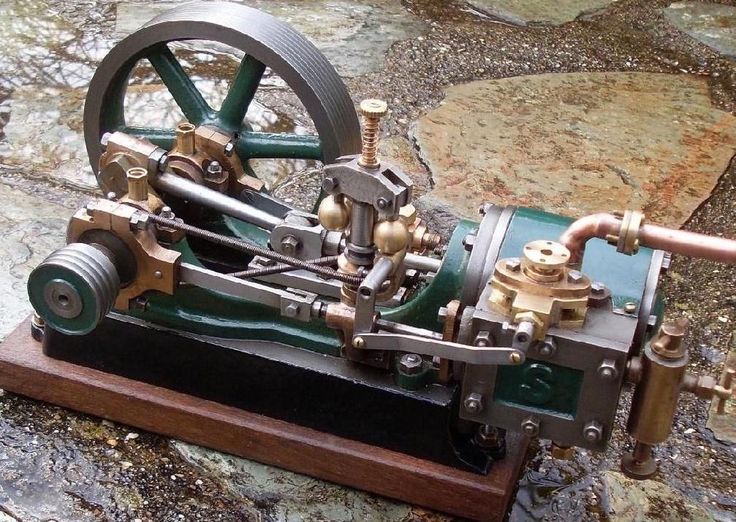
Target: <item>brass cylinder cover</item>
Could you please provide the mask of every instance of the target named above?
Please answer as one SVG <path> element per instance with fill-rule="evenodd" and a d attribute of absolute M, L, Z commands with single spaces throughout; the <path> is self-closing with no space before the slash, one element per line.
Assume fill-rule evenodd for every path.
<path fill-rule="evenodd" d="M 671 430 L 683 379 L 687 368 L 688 356 L 681 343 L 685 330 L 684 323 L 665 323 L 657 336 L 645 349 L 642 354 L 642 379 L 636 387 L 628 420 L 627 429 L 636 440 L 650 445 L 656 445 L 666 440 Z"/>

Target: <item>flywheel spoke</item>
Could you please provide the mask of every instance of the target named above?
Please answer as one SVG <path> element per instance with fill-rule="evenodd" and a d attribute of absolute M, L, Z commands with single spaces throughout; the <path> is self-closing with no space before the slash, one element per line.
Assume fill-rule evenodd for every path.
<path fill-rule="evenodd" d="M 171 150 L 173 148 L 175 139 L 175 131 L 168 129 L 157 129 L 127 126 L 119 129 L 121 132 L 142 138 L 147 139 L 156 145 L 167 150 Z"/>
<path fill-rule="evenodd" d="M 172 52 L 167 46 L 163 45 L 158 47 L 147 57 L 187 119 L 194 124 L 199 125 L 212 114 L 212 110 Z"/>
<path fill-rule="evenodd" d="M 235 76 L 219 112 L 219 119 L 225 126 L 234 129 L 240 129 L 243 120 L 258 88 L 263 74 L 265 70 L 265 65 L 247 54 L 243 59 Z"/>
<path fill-rule="evenodd" d="M 253 159 L 258 158 L 292 158 L 322 160 L 322 145 L 318 136 L 310 135 L 300 135 L 288 133 L 275 133 L 253 132 L 248 131 L 240 134 L 237 144 L 237 149 L 241 158 Z"/>

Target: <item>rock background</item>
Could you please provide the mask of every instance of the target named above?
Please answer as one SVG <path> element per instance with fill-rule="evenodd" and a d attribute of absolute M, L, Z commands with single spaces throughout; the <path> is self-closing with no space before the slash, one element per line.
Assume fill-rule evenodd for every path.
<path fill-rule="evenodd" d="M 729 162 L 734 150 L 735 77 L 732 5 L 648 0 L 538 2 L 407 0 L 268 2 L 245 2 L 281 15 L 314 40 L 341 72 L 356 102 L 369 96 L 386 98 L 392 110 L 384 128 L 382 155 L 404 167 L 416 182 L 418 206 L 438 229 L 448 232 L 459 214 L 469 215 L 482 200 L 530 205 L 575 214 L 618 206 L 641 206 L 657 221 L 736 238 L 736 177 Z M 445 520 L 440 515 L 134 430 L 5 393 L 0 399 L 0 521 L 11 520 Z M 100 58 L 123 36 L 173 2 L 0 0 L 0 199 L 0 256 L 5 270 L 0 278 L 0 338 L 29 310 L 25 300 L 25 277 L 36 263 L 63 242 L 64 224 L 75 208 L 97 193 L 82 141 L 82 108 L 86 87 Z M 619 455 L 631 446 L 623 430 L 630 396 L 625 392 L 609 451 L 597 456 L 580 450 L 571 462 L 552 461 L 546 441 L 534 445 L 510 515 L 510 520 L 728 520 L 736 518 L 736 452 L 734 444 L 718 440 L 707 426 L 708 404 L 683 396 L 672 437 L 656 451 L 662 471 L 651 481 L 632 483 L 617 473 Z M 716 374 L 722 370 L 736 319 L 736 273 L 729 267 L 678 258 L 662 281 L 669 313 L 686 314 L 692 321 L 690 370 Z M 311 123 L 292 94 L 274 77 L 267 77 L 248 120 L 260 129 L 311 131 Z M 199 55 L 182 47 L 197 86 L 216 105 L 237 65 L 237 55 L 221 49 Z M 130 89 L 129 116 L 172 123 L 180 117 L 162 86 L 143 64 Z M 306 207 L 316 184 L 315 165 L 293 161 L 257 165 L 276 193 Z"/>

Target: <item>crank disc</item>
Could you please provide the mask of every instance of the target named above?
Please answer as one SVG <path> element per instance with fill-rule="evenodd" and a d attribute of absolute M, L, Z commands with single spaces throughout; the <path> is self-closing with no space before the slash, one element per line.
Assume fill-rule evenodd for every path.
<path fill-rule="evenodd" d="M 261 11 L 241 5 L 221 2 L 188 4 L 159 15 L 115 46 L 104 58 L 94 74 L 85 102 L 84 117 L 85 142 L 93 171 L 97 174 L 101 152 L 100 138 L 107 132 L 121 131 L 147 139 L 169 151 L 174 145 L 175 129 L 131 127 L 125 124 L 124 103 L 129 78 L 139 60 L 148 59 L 186 118 L 195 125 L 213 125 L 236 136 L 236 152 L 243 161 L 260 158 L 291 158 L 319 160 L 326 164 L 343 155 L 360 152 L 360 129 L 356 112 L 346 87 L 332 66 L 313 44 L 290 26 Z M 218 112 L 210 107 L 166 44 L 185 40 L 205 40 L 227 45 L 246 53 Z M 297 96 L 314 123 L 318 135 L 254 132 L 243 121 L 256 92 L 266 67 L 278 74 Z"/>

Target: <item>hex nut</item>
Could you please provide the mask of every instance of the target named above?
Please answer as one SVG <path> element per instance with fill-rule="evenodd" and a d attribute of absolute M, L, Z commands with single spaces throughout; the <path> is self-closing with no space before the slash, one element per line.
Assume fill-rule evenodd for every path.
<path fill-rule="evenodd" d="M 572 283 L 580 283 L 583 279 L 584 278 L 583 274 L 579 271 L 575 270 L 571 270 L 568 274 L 568 281 Z"/>
<path fill-rule="evenodd" d="M 478 393 L 474 392 L 467 395 L 463 403 L 465 409 L 468 413 L 475 414 L 482 412 L 483 408 L 483 396 Z"/>
<path fill-rule="evenodd" d="M 537 348 L 539 355 L 546 357 L 552 357 L 556 352 L 557 348 L 555 340 L 551 337 L 547 337 Z"/>
<path fill-rule="evenodd" d="M 469 252 L 473 249 L 476 238 L 476 236 L 472 234 L 467 234 L 463 240 L 463 245 L 465 250 Z"/>
<path fill-rule="evenodd" d="M 281 239 L 281 245 L 282 251 L 286 254 L 291 256 L 295 256 L 298 250 L 300 243 L 298 239 L 292 235 L 288 235 Z"/>
<path fill-rule="evenodd" d="M 399 363 L 399 368 L 401 372 L 410 375 L 414 375 L 418 373 L 422 370 L 423 364 L 423 359 L 419 354 L 408 353 L 401 356 Z"/>
<path fill-rule="evenodd" d="M 228 142 L 224 147 L 224 152 L 225 156 L 229 157 L 232 156 L 233 152 L 234 152 L 235 148 L 234 144 L 232 142 Z"/>
<path fill-rule="evenodd" d="M 299 305 L 295 303 L 291 303 L 286 306 L 285 310 L 285 314 L 287 317 L 294 318 L 298 316 L 300 309 Z"/>
<path fill-rule="evenodd" d="M 603 437 L 603 427 L 599 422 L 595 421 L 591 421 L 586 423 L 583 429 L 583 437 L 587 442 L 594 443 L 599 442 Z"/>
<path fill-rule="evenodd" d="M 336 179 L 332 177 L 325 177 L 322 181 L 322 189 L 326 192 L 330 193 L 336 189 L 338 184 Z"/>

